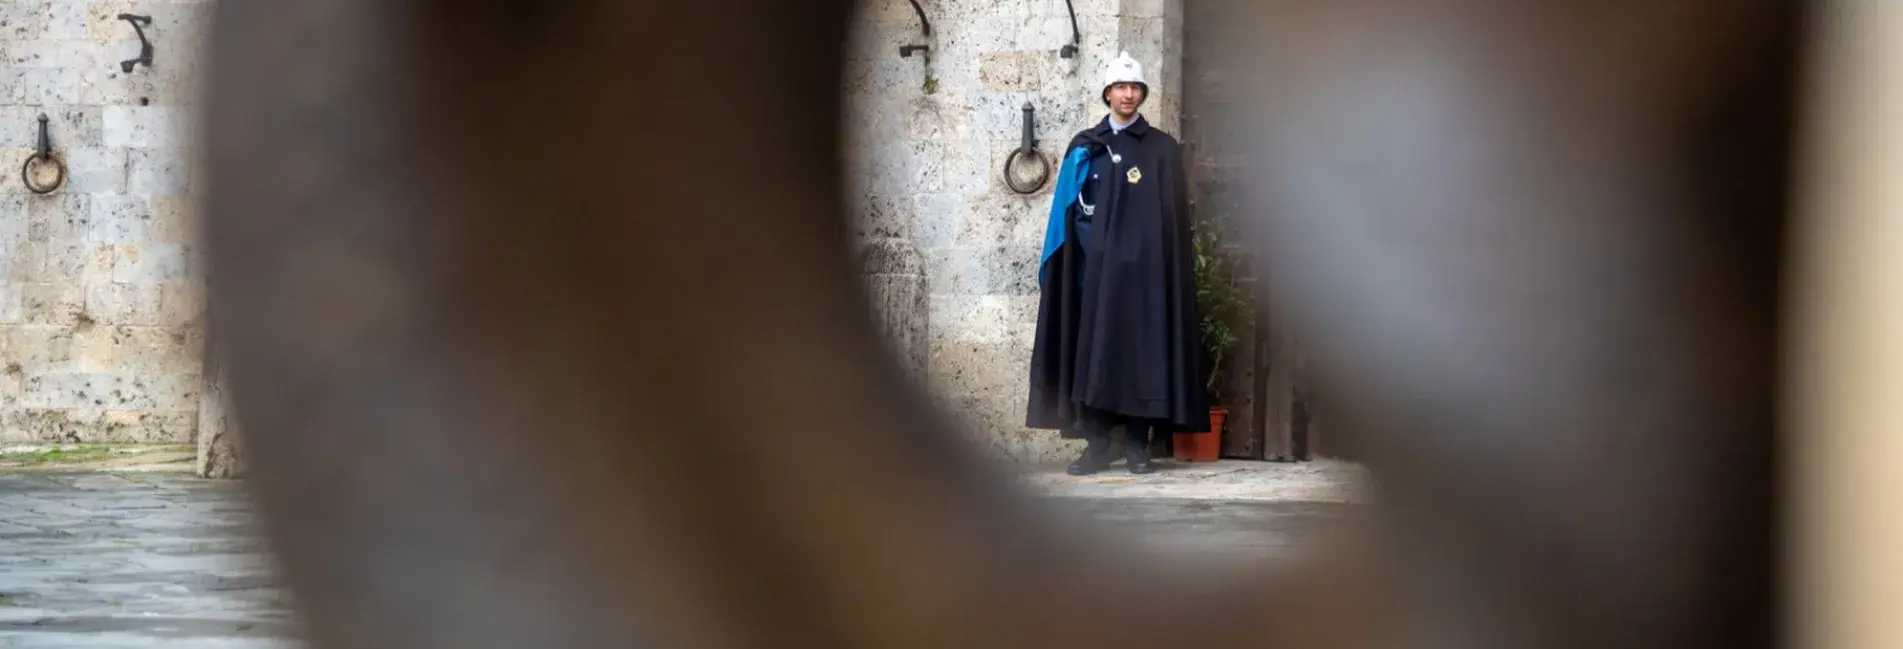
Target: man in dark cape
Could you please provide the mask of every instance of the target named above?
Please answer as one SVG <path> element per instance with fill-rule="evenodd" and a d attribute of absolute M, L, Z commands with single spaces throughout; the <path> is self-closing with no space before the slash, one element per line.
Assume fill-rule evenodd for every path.
<path fill-rule="evenodd" d="M 1027 426 L 1059 430 L 1064 438 L 1088 440 L 1087 449 L 1069 469 L 1076 476 L 1102 471 L 1110 462 L 1111 430 L 1126 427 L 1125 451 L 1131 473 L 1150 473 L 1149 434 L 1208 431 L 1210 426 L 1194 274 L 1186 176 L 1177 140 L 1147 123 L 1137 111 L 1150 92 L 1136 61 L 1124 53 L 1109 69 L 1102 94 L 1111 114 L 1073 139 L 1060 166 L 1040 270 L 1041 299 L 1032 360 Z"/>

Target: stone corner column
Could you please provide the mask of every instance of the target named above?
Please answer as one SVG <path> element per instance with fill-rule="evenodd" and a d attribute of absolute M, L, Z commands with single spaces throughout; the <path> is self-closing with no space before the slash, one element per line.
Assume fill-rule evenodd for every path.
<path fill-rule="evenodd" d="M 246 467 L 238 440 L 238 431 L 232 420 L 224 388 L 223 365 L 214 345 L 210 343 L 208 339 L 203 351 L 204 358 L 199 401 L 196 472 L 200 477 L 218 479 L 236 479 L 244 476 Z"/>

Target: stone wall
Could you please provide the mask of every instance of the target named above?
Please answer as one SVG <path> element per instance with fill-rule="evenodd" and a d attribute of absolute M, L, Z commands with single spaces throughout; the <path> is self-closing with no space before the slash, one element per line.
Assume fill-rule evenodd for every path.
<path fill-rule="evenodd" d="M 0 441 L 192 443 L 197 426 L 201 384 L 200 283 L 196 280 L 187 144 L 199 48 L 209 4 L 191 0 L 112 2 L 77 0 L 0 1 L 0 269 Z M 44 196 L 27 191 L 19 173 L 38 140 L 37 116 L 49 116 L 52 152 L 70 168 L 64 186 Z M 153 64 L 125 72 L 119 64 L 140 54 L 140 40 L 121 12 L 152 17 L 145 33 L 155 47 Z"/>
<path fill-rule="evenodd" d="M 217 397 L 202 378 L 202 292 L 193 247 L 189 136 L 206 1 L 0 0 L 0 303 L 0 441 L 191 442 L 201 424 L 200 400 Z M 1064 0 L 921 0 L 934 31 L 925 37 L 908 0 L 867 0 L 845 65 L 849 162 L 861 242 L 907 264 L 874 270 L 868 285 L 897 287 L 882 303 L 888 329 L 901 332 L 901 355 L 914 367 L 929 366 L 928 381 L 943 404 L 963 417 L 979 439 L 1001 456 L 1030 461 L 1053 460 L 1065 451 L 1054 435 L 1022 429 L 1023 402 L 1036 299 L 1035 269 L 1050 189 L 1022 197 L 1005 188 L 1000 169 L 1019 138 L 1022 104 L 1035 105 L 1041 152 L 1054 158 L 1072 133 L 1102 116 L 1097 88 L 1105 62 L 1126 50 L 1142 61 L 1156 91 L 1146 113 L 1154 124 L 1175 132 L 1181 105 L 1180 52 L 1183 0 L 1075 0 L 1082 38 L 1076 58 L 1058 56 L 1072 34 Z M 54 152 L 71 167 L 66 185 L 48 196 L 28 193 L 16 173 L 37 138 L 36 116 L 49 116 Z M 139 54 L 139 40 L 120 13 L 150 15 L 155 64 L 125 73 L 118 64 Z M 222 433 L 223 412 L 213 406 L 203 419 Z M 902 59 L 899 47 L 925 44 L 927 52 Z"/>
<path fill-rule="evenodd" d="M 915 249 L 925 277 L 929 384 L 942 405 L 962 418 L 977 439 L 1000 457 L 1029 462 L 1053 461 L 1070 452 L 1052 431 L 1029 431 L 1022 426 L 1037 299 L 1036 270 L 1050 198 L 1048 184 L 1036 194 L 1021 197 L 1005 185 L 1002 166 L 1019 141 L 1023 104 L 1034 105 L 1040 150 L 1053 161 L 1075 132 L 1101 118 L 1100 84 L 1104 65 L 1125 50 L 1142 62 L 1154 92 L 1145 114 L 1158 127 L 1175 132 L 1181 105 L 1180 60 L 1183 0 L 1074 0 L 1083 39 L 1075 59 L 1059 56 L 1073 35 L 1064 0 L 920 0 L 934 32 L 926 37 L 908 0 L 867 0 L 845 66 L 847 153 L 857 235 L 863 240 Z M 926 53 L 901 58 L 900 47 L 915 44 L 930 47 Z"/>

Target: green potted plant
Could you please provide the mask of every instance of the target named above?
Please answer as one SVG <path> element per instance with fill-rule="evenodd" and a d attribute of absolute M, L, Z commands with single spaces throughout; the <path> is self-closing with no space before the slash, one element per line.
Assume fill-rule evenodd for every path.
<path fill-rule="evenodd" d="M 1199 325 L 1207 372 L 1205 386 L 1210 405 L 1211 430 L 1198 433 L 1178 433 L 1173 440 L 1174 455 L 1180 460 L 1202 462 L 1216 461 L 1220 455 L 1221 435 L 1228 412 L 1224 405 L 1225 368 L 1230 359 L 1229 355 L 1239 340 L 1233 328 L 1237 318 L 1249 307 L 1246 297 L 1236 283 L 1234 260 L 1226 252 L 1225 221 L 1219 219 L 1198 223 L 1193 234 L 1194 271 L 1200 320 Z"/>

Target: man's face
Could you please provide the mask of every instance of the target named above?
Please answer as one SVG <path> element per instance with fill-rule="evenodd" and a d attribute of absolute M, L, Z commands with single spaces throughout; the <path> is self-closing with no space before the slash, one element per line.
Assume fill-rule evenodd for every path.
<path fill-rule="evenodd" d="M 1111 85 L 1106 91 L 1106 98 L 1113 113 L 1121 120 L 1126 121 L 1135 117 L 1144 99 L 1144 92 L 1143 87 L 1135 83 L 1121 82 Z"/>

